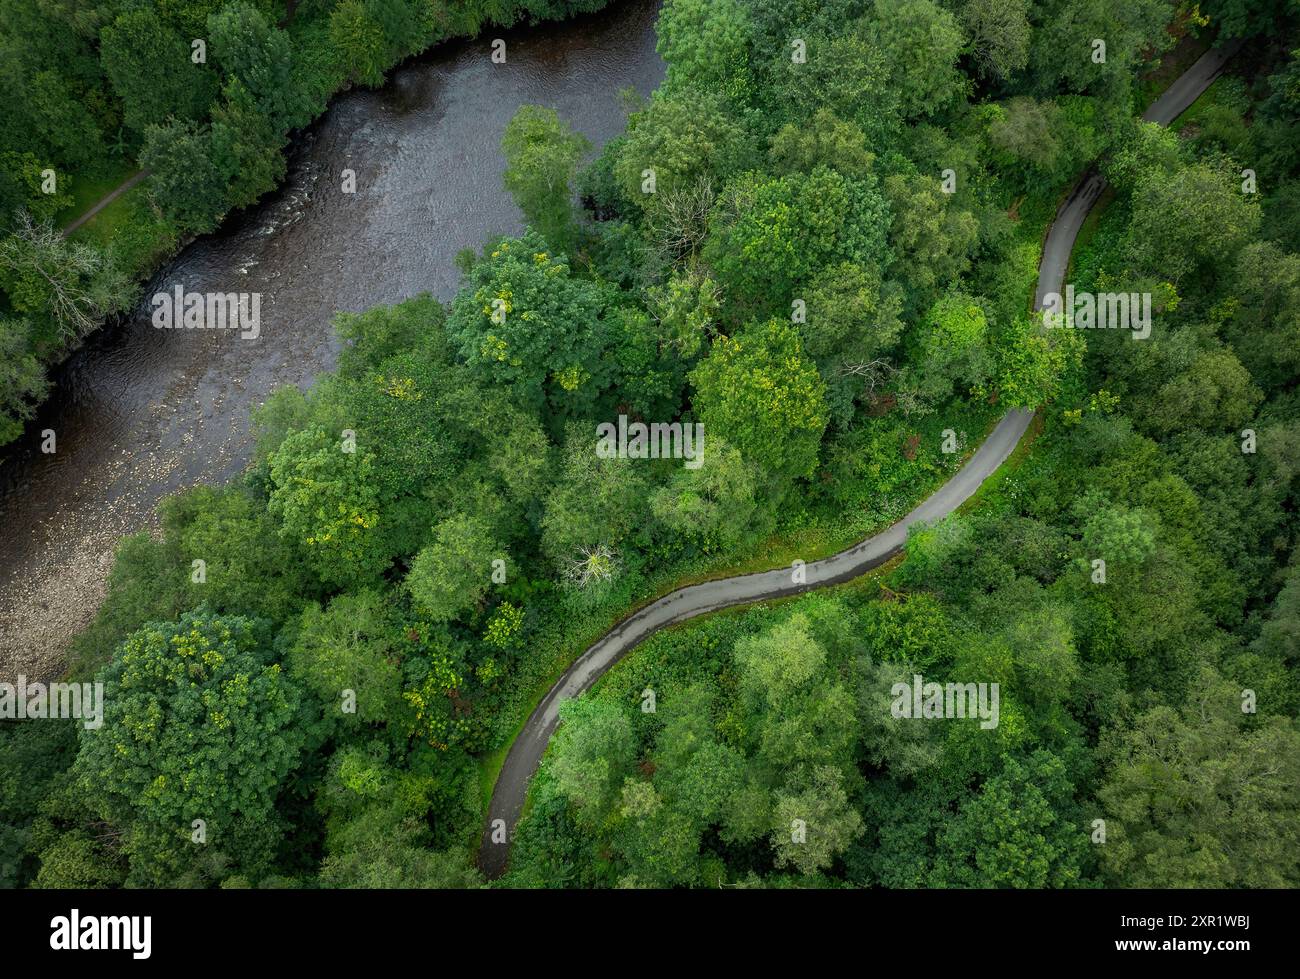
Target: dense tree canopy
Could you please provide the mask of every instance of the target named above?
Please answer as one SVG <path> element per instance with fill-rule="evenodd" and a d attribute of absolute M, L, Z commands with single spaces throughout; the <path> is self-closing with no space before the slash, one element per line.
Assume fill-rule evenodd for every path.
<path fill-rule="evenodd" d="M 130 823 L 133 831 L 127 845 L 138 882 L 158 885 L 205 871 L 205 846 L 244 867 L 265 869 L 273 859 L 280 830 L 274 803 L 283 781 L 296 766 L 304 735 L 294 722 L 301 694 L 276 663 L 270 663 L 255 623 L 238 617 L 216 617 L 199 612 L 169 624 L 150 624 L 125 641 L 113 664 L 105 670 L 105 727 L 84 734 L 75 769 L 107 820 Z"/>
<path fill-rule="evenodd" d="M 963 510 L 911 529 L 905 561 L 845 587 L 714 615 L 650 636 L 582 696 L 567 702 L 515 836 L 507 883 L 520 886 L 1266 887 L 1298 885 L 1300 395 L 1296 395 L 1300 219 L 1296 45 L 1257 43 L 1169 133 L 1134 116 L 1214 36 L 1295 35 L 1295 14 L 1235 0 L 1194 11 L 1122 0 L 665 0 L 657 29 L 667 77 L 597 155 L 554 108 L 524 105 L 500 137 L 505 182 L 527 227 L 461 254 L 458 292 L 337 316 L 339 365 L 305 390 L 285 387 L 254 411 L 252 462 L 229 486 L 186 489 L 163 504 L 157 529 L 121 541 L 100 615 L 74 642 L 74 674 L 106 684 L 104 726 L 0 723 L 0 882 L 34 886 L 481 886 L 472 862 L 502 754 L 554 678 L 617 621 L 684 583 L 780 567 L 791 575 L 900 519 L 953 474 L 1008 407 L 1037 410 L 1030 437 Z M 52 363 L 132 300 L 127 252 L 59 234 L 73 197 L 40 191 L 47 165 L 109 179 L 150 169 L 133 222 L 155 236 L 150 262 L 276 186 L 291 136 L 346 85 L 377 85 L 395 62 L 443 38 L 598 8 L 599 0 L 427 4 L 410 0 L 251 2 L 32 4 L 0 2 L 0 442 L 21 436 Z M 1080 293 L 1150 297 L 1150 329 L 1062 329 L 1032 309 L 1043 232 L 1078 175 L 1095 163 L 1111 184 L 1077 241 L 1067 280 Z"/>

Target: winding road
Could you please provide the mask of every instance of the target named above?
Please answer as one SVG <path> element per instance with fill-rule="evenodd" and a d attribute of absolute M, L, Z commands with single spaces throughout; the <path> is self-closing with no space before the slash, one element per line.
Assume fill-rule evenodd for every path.
<path fill-rule="evenodd" d="M 559 720 L 559 704 L 590 689 L 604 673 L 643 640 L 659 630 L 709 612 L 733 606 L 780 598 L 850 581 L 874 569 L 901 552 L 912 524 L 939 520 L 956 510 L 1010 456 L 1029 426 L 1033 412 L 1014 409 L 1005 415 L 960 471 L 898 523 L 844 551 L 805 566 L 803 579 L 796 584 L 792 569 L 786 568 L 710 581 L 678 589 L 626 617 L 578 657 L 537 705 L 509 750 L 494 789 L 479 854 L 479 867 L 490 880 L 502 876 L 510 859 L 510 842 L 526 799 L 528 787 Z M 1087 215 L 1105 187 L 1105 179 L 1093 169 L 1085 174 L 1059 209 L 1043 244 L 1034 308 L 1041 309 L 1044 294 L 1062 291 L 1074 242 Z M 1141 117 L 1146 121 L 1168 125 L 1191 104 L 1219 75 L 1240 44 L 1207 51 L 1156 100 Z"/>

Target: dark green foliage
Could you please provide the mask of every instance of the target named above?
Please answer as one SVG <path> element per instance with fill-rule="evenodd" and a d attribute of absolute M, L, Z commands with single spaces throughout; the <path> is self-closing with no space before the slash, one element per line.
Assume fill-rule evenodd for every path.
<path fill-rule="evenodd" d="M 911 532 L 905 563 L 853 586 L 707 617 L 649 638 L 583 697 L 566 703 L 520 827 L 507 884 L 529 886 L 1175 887 L 1300 885 L 1296 733 L 1300 429 L 1294 59 L 1275 51 L 1259 78 L 1222 79 L 1182 136 L 1135 122 L 1141 71 L 1169 44 L 1166 4 L 1109 0 L 666 1 L 658 25 L 668 79 L 581 174 L 586 143 L 553 111 L 526 106 L 503 135 L 507 182 L 531 228 L 458 259 L 463 286 L 448 306 L 427 295 L 335 320 L 343 345 L 337 370 L 256 410 L 254 462 L 236 485 L 181 493 L 162 506 L 160 530 L 121 542 L 102 611 L 76 643 L 73 670 L 109 685 L 104 728 L 30 723 L 0 726 L 0 881 L 23 886 L 480 886 L 469 859 L 482 834 L 484 783 L 543 689 L 627 611 L 687 581 L 815 559 L 902 517 L 955 470 L 1007 407 L 1041 408 L 1033 449 L 989 481 L 969 508 Z M 0 204 L 30 209 L 0 248 L 0 441 L 14 437 L 44 389 L 43 363 L 123 302 L 119 279 L 281 180 L 287 139 L 346 84 L 378 85 L 395 62 L 440 38 L 597 8 L 598 0 L 429 4 L 412 0 L 302 2 L 286 25 L 270 2 L 53 5 L 49 24 L 1 0 Z M 1080 239 L 1070 275 L 1077 289 L 1152 292 L 1152 336 L 1047 329 L 1030 311 L 1042 232 L 1068 184 L 1097 157 L 1114 190 Z M 41 170 L 136 159 L 154 172 L 127 230 L 106 255 L 75 248 L 49 226 L 67 204 L 39 194 Z M 703 460 L 597 453 L 597 425 L 624 421 L 705 427 Z M 911 717 L 897 707 L 920 684 L 998 684 L 997 724 L 982 716 Z M 1262 29 L 1256 8 L 1216 3 L 1226 35 Z M 1272 174 L 1258 196 L 1242 192 L 1240 160 Z M 54 303 L 48 268 L 81 291 L 70 307 Z M 187 39 L 203 34 L 209 63 L 190 62 Z M 1108 39 L 1106 61 L 1088 58 L 1093 37 Z"/>
<path fill-rule="evenodd" d="M 203 879 L 230 863 L 252 872 L 267 870 L 277 845 L 281 826 L 274 805 L 283 782 L 296 766 L 304 737 L 295 722 L 302 695 L 267 656 L 264 636 L 254 621 L 199 612 L 172 623 L 152 623 L 127 639 L 98 679 L 106 685 L 104 727 L 83 732 L 74 771 L 103 819 L 132 827 L 125 845 L 132 858 L 133 879 L 141 885 Z"/>

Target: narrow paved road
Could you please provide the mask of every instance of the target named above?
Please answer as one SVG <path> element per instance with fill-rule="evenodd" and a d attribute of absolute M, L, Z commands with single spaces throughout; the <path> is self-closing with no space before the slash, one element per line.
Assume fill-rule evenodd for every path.
<path fill-rule="evenodd" d="M 64 236 L 70 235 L 119 197 L 137 185 L 148 175 L 149 171 L 142 170 L 130 176 L 67 226 L 63 228 Z"/>
<path fill-rule="evenodd" d="M 732 606 L 779 598 L 852 580 L 888 561 L 902 550 L 910 527 L 915 523 L 935 521 L 955 511 L 1008 458 L 1029 426 L 1033 412 L 1012 410 L 1003 418 L 960 471 L 898 523 L 842 552 L 805 566 L 806 581 L 796 585 L 788 568 L 711 581 L 678 589 L 626 618 L 584 652 L 560 678 L 534 710 L 511 747 L 495 785 L 479 855 L 479 866 L 488 878 L 497 878 L 505 871 L 510 855 L 510 842 L 532 778 L 558 722 L 558 705 L 590 689 L 609 668 L 653 632 L 708 612 Z M 1106 182 L 1096 171 L 1089 171 L 1062 204 L 1044 242 L 1035 305 L 1039 309 L 1046 292 L 1061 292 L 1076 236 Z M 1142 119 L 1167 125 L 1183 111 L 1216 79 L 1239 44 L 1203 54 L 1144 114 Z"/>

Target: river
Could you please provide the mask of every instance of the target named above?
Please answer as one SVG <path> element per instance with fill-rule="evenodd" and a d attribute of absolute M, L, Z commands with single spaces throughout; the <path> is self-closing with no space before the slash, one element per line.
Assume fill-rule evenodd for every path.
<path fill-rule="evenodd" d="M 622 131 L 625 120 L 618 93 L 629 86 L 646 95 L 660 82 L 665 68 L 655 51 L 654 23 L 659 0 L 620 0 L 602 13 L 441 46 L 395 70 L 382 90 L 345 92 L 294 144 L 283 188 L 184 249 L 144 290 L 145 298 L 181 285 L 188 291 L 261 293 L 261 333 L 252 341 L 233 331 L 157 330 L 151 325 L 149 304 L 96 335 L 55 374 L 55 393 L 0 468 L 0 676 L 48 679 L 62 672 L 67 642 L 93 618 L 103 596 L 115 546 L 120 536 L 155 526 L 157 501 L 187 486 L 228 481 L 244 468 L 250 456 L 249 411 L 283 383 L 305 387 L 334 364 L 338 348 L 329 323 L 336 310 L 358 311 L 427 291 L 449 300 L 458 284 L 453 258 L 464 247 L 479 247 L 490 234 L 522 230 L 521 216 L 502 186 L 501 132 L 520 104 L 549 105 L 598 146 Z M 506 39 L 506 63 L 491 62 L 491 39 Z M 56 432 L 57 452 L 40 453 L 40 431 Z M 357 193 L 342 193 L 343 170 L 356 173 Z"/>

